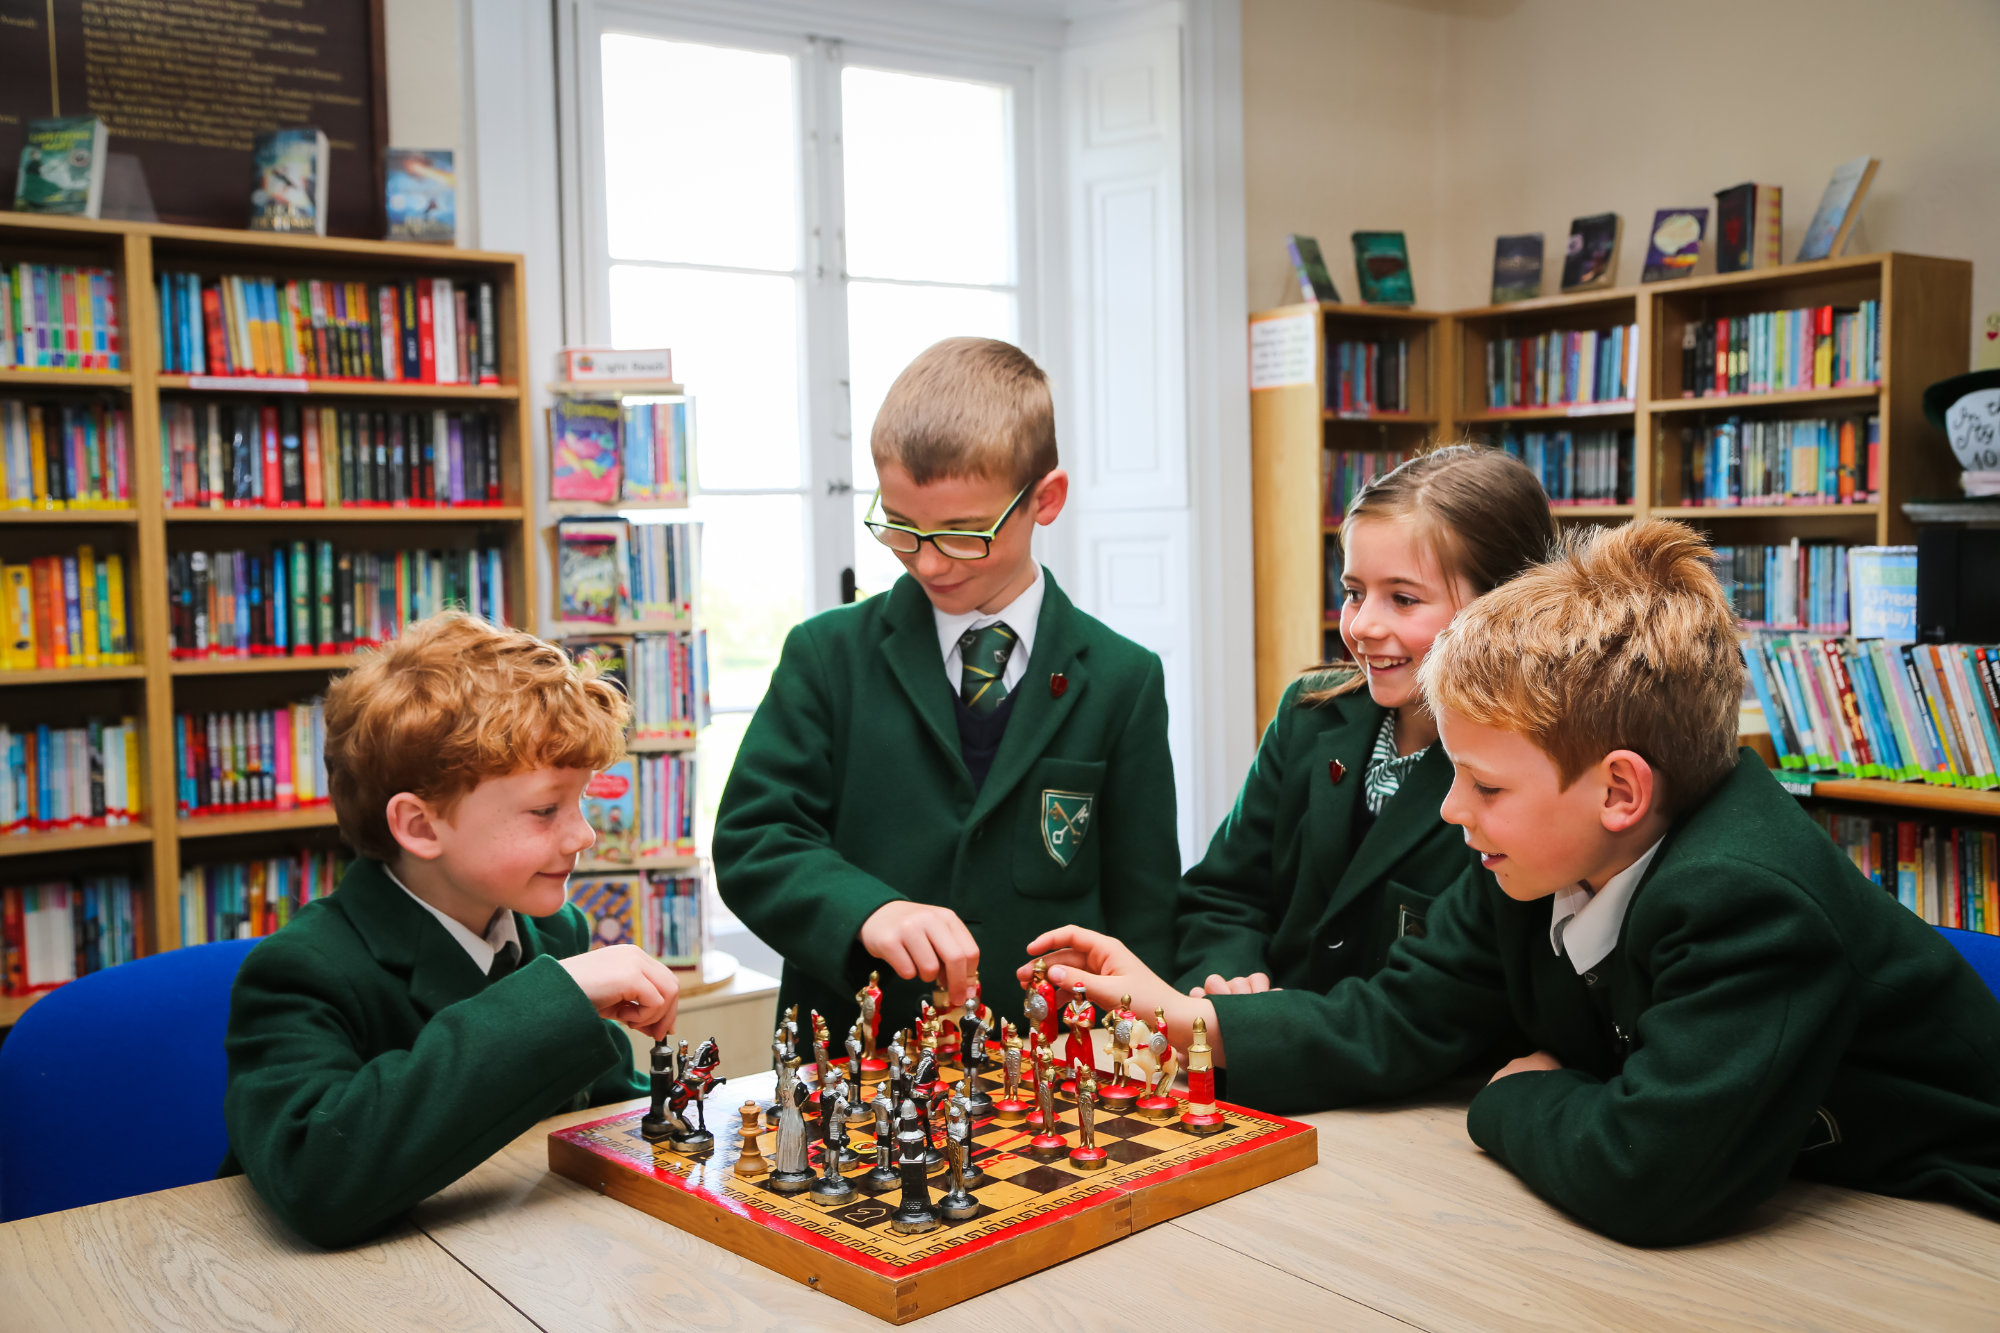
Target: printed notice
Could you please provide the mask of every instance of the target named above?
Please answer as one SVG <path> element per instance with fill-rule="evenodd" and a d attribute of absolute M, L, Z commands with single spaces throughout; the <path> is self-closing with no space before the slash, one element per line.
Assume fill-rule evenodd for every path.
<path fill-rule="evenodd" d="M 1309 384 L 1315 381 L 1313 322 L 1317 317 L 1317 311 L 1255 322 L 1250 325 L 1250 389 L 1254 391 Z"/>

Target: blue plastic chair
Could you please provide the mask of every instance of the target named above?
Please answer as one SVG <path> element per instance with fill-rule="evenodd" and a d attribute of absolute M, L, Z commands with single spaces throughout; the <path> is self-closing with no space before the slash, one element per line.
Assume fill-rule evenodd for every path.
<path fill-rule="evenodd" d="M 0 1049 L 0 1220 L 7 1221 L 212 1179 L 228 1148 L 222 1105 L 227 1075 L 224 1043 L 231 986 L 252 939 L 188 947 L 146 957 L 84 976 L 44 996 L 20 1018 Z"/>
<path fill-rule="evenodd" d="M 1996 997 L 2000 997 L 2000 936 L 1954 928 L 1936 927 L 1940 932 L 1967 960 Z"/>

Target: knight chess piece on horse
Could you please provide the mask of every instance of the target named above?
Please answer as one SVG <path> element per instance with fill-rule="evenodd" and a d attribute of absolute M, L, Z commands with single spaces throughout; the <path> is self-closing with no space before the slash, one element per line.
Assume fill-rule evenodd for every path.
<path fill-rule="evenodd" d="M 963 1004 L 927 1004 L 908 1029 L 879 1046 L 866 1014 L 834 1061 L 823 1016 L 808 1015 L 813 1064 L 801 1066 L 799 1015 L 788 1012 L 773 1040 L 774 1072 L 738 1078 L 724 1091 L 716 1043 L 659 1042 L 652 1051 L 653 1095 L 645 1105 L 549 1135 L 550 1169 L 896 1324 L 907 1322 L 1148 1226 L 1300 1170 L 1317 1162 L 1316 1131 L 1304 1124 L 1215 1101 L 1205 1039 L 1184 1060 L 1166 1039 L 1163 1014 L 1141 1020 L 1124 1000 L 1103 1016 L 1110 1033 L 1110 1068 L 1100 1070 L 1090 1039 L 1094 1019 L 1055 1006 L 1056 991 L 1038 971 L 1045 1006 L 1022 1031 L 994 1020 L 973 991 Z M 708 1133 L 706 1103 L 712 1099 L 726 1133 Z M 1172 1087 L 1183 1066 L 1196 1072 L 1184 1098 Z M 947 1016 L 957 1048 L 945 1056 Z M 1051 1039 L 1071 1038 L 1060 1054 Z"/>

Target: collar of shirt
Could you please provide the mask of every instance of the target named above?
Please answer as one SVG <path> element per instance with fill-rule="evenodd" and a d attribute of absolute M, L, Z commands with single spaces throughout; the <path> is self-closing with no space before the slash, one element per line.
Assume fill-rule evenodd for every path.
<path fill-rule="evenodd" d="M 1554 897 L 1550 934 L 1551 947 L 1559 956 L 1565 952 L 1579 976 L 1597 965 L 1615 949 L 1631 896 L 1665 838 L 1657 841 L 1627 868 L 1612 876 L 1603 889 L 1594 894 L 1576 886 L 1559 891 Z"/>
<path fill-rule="evenodd" d="M 1041 566 L 1037 562 L 1033 582 L 1005 607 L 996 612 L 975 611 L 949 615 L 933 608 L 946 675 L 954 694 L 959 689 L 962 660 L 960 640 L 967 632 L 1004 621 L 1018 639 L 1003 671 L 1002 683 L 1011 694 L 1025 675 L 1045 590 L 1045 581 Z"/>
<path fill-rule="evenodd" d="M 461 946 L 483 975 L 490 971 L 494 958 L 506 944 L 512 942 L 521 953 L 513 912 L 505 910 L 498 910 L 484 937 L 476 935 L 460 923 L 415 894 L 385 864 L 384 873 L 415 902 L 440 923 L 455 942 Z"/>

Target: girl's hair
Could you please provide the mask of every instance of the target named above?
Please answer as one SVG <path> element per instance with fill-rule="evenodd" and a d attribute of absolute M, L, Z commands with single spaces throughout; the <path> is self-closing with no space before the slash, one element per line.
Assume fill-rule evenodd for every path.
<path fill-rule="evenodd" d="M 1341 531 L 1343 546 L 1355 523 L 1363 520 L 1408 519 L 1448 579 L 1462 579 L 1478 597 L 1547 558 L 1559 541 L 1559 531 L 1547 497 L 1533 473 L 1520 461 L 1503 452 L 1471 442 L 1440 442 L 1367 485 L 1347 508 Z M 1300 705 L 1315 705 L 1361 687 L 1366 677 L 1349 662 L 1320 663 L 1308 672 L 1324 681 L 1298 694 Z"/>

